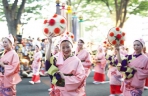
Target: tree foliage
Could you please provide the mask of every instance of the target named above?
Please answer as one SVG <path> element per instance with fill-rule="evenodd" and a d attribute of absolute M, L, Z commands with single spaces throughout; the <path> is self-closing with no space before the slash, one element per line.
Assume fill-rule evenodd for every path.
<path fill-rule="evenodd" d="M 116 23 L 115 25 L 121 27 L 123 27 L 124 23 L 128 17 L 130 15 L 128 14 L 133 14 L 137 15 L 138 14 L 142 16 L 147 16 L 148 2 L 148 0 L 87 0 L 88 3 L 97 2 L 99 4 L 104 4 L 108 9 L 108 13 L 112 14 L 113 15 L 114 15 Z"/>
<path fill-rule="evenodd" d="M 42 18 L 42 11 L 44 7 L 44 6 L 48 6 L 48 4 L 52 1 L 48 0 L 2 0 L 2 2 L 0 2 L 0 5 L 2 5 L 0 8 L 1 9 L 0 12 L 1 17 L 0 21 L 7 21 L 7 24 L 9 32 L 10 33 L 14 35 L 16 35 L 18 30 L 16 29 L 18 29 L 18 25 L 20 24 L 27 23 L 27 21 L 28 21 L 32 18 L 39 19 L 37 18 Z"/>

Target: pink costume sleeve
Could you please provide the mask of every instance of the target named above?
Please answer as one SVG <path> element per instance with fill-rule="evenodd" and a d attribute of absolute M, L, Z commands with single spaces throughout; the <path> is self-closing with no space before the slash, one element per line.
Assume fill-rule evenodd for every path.
<path fill-rule="evenodd" d="M 144 84 L 145 84 L 145 80 L 148 76 L 148 70 L 139 69 L 138 68 L 136 73 L 135 73 L 133 78 L 132 79 L 131 86 L 134 86 L 136 88 L 143 88 Z"/>
<path fill-rule="evenodd" d="M 148 76 L 148 69 L 136 69 L 138 70 L 137 73 L 139 80 L 142 80 L 147 78 Z"/>
<path fill-rule="evenodd" d="M 106 59 L 104 58 L 100 60 L 100 62 L 102 65 L 106 65 Z"/>
<path fill-rule="evenodd" d="M 106 65 L 106 62 L 105 55 L 101 54 L 102 55 L 101 58 L 102 56 L 101 60 L 98 60 L 101 62 L 96 64 L 101 64 L 101 66 L 103 69 Z"/>
<path fill-rule="evenodd" d="M 5 69 L 4 67 L 5 71 L 4 76 L 4 86 L 6 87 L 10 87 L 10 86 L 18 84 L 21 80 L 21 79 L 18 73 L 20 68 L 19 66 L 20 66 L 19 58 L 17 54 L 13 54 L 12 57 L 11 61 L 10 59 L 8 65 L 5 65 Z"/>
<path fill-rule="evenodd" d="M 37 53 L 37 57 L 35 59 L 36 62 L 40 62 L 40 61 L 42 57 L 41 53 Z"/>
<path fill-rule="evenodd" d="M 12 58 L 12 61 L 11 59 L 8 65 L 5 65 L 5 76 L 9 76 L 14 74 L 15 73 L 19 72 L 19 64 L 20 64 L 18 55 L 16 54 L 14 54 Z"/>
<path fill-rule="evenodd" d="M 32 68 L 41 66 L 39 65 L 40 63 L 41 57 L 42 59 L 42 54 L 38 52 L 39 53 L 35 53 L 36 56 L 35 56 L 32 66 Z"/>
<path fill-rule="evenodd" d="M 109 70 L 108 69 L 107 75 L 110 80 L 110 77 L 111 75 Z"/>
<path fill-rule="evenodd" d="M 130 63 L 130 65 L 134 65 L 135 63 L 135 66 L 134 66 L 136 70 L 137 70 L 132 79 L 131 86 L 134 86 L 136 88 L 143 88 L 145 83 L 145 81 L 148 76 L 148 57 L 147 59 L 144 55 L 140 55 L 142 56 L 138 56 L 140 57 L 134 60 L 132 60 L 134 61 Z"/>
<path fill-rule="evenodd" d="M 85 60 L 85 63 L 83 63 L 84 68 L 85 67 L 89 67 L 90 68 L 92 63 L 91 62 L 91 57 L 89 53 L 87 53 L 87 56 Z"/>
<path fill-rule="evenodd" d="M 72 72 L 73 76 L 65 76 L 65 85 L 67 86 L 65 86 L 68 91 L 72 91 L 78 89 L 81 85 L 82 84 L 84 83 L 85 77 L 86 79 L 85 72 L 83 66 L 79 60 L 79 63 L 77 67 L 77 69 Z"/>
<path fill-rule="evenodd" d="M 143 79 L 144 79 L 148 78 L 148 60 L 145 61 L 146 67 L 144 68 L 138 68 L 137 71 L 138 69 L 137 73 L 140 80 Z"/>
<path fill-rule="evenodd" d="M 112 66 L 109 66 L 109 69 L 107 73 L 108 78 L 110 79 L 111 75 L 111 70 Z"/>

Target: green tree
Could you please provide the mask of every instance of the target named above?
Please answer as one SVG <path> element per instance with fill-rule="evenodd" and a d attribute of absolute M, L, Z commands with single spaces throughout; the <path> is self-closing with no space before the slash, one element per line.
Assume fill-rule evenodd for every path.
<path fill-rule="evenodd" d="M 128 17 L 127 14 L 139 14 L 143 16 L 146 16 L 148 12 L 147 13 L 148 5 L 148 0 L 88 0 L 86 1 L 90 3 L 93 2 L 97 2 L 99 4 L 103 4 L 108 8 L 108 12 L 115 17 L 115 26 L 121 27 L 121 29 L 124 25 L 125 20 L 126 21 Z"/>
<path fill-rule="evenodd" d="M 1 20 L 0 18 L 1 21 L 6 21 L 7 23 L 9 33 L 13 34 L 15 37 L 17 34 L 19 24 L 20 26 L 23 22 L 22 21 L 22 16 L 23 14 L 23 19 L 27 20 L 26 21 L 26 22 L 30 20 L 30 19 L 35 17 L 32 16 L 36 16 L 35 18 L 42 18 L 41 14 L 41 10 L 45 7 L 42 6 L 48 5 L 50 2 L 50 0 L 2 0 L 2 2 L 0 2 L 1 4 L 0 5 L 3 5 L 3 8 L 1 6 L 0 9 L 2 9 L 0 12 L 1 16 Z M 30 15 L 31 14 L 33 15 Z"/>

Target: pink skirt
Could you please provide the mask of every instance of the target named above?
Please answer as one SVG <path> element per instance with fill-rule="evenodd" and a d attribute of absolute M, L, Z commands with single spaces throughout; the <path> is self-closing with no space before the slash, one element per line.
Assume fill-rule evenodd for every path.
<path fill-rule="evenodd" d="M 94 81 L 102 82 L 105 81 L 105 74 L 103 74 L 95 72 L 94 75 Z"/>

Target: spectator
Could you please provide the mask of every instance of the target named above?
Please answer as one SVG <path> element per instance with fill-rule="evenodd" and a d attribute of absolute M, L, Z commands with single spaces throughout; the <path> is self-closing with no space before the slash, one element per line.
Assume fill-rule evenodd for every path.
<path fill-rule="evenodd" d="M 27 59 L 23 59 L 21 63 L 22 64 L 20 70 L 20 75 L 23 77 L 32 77 L 32 71 L 30 66 L 29 65 L 29 61 Z"/>

